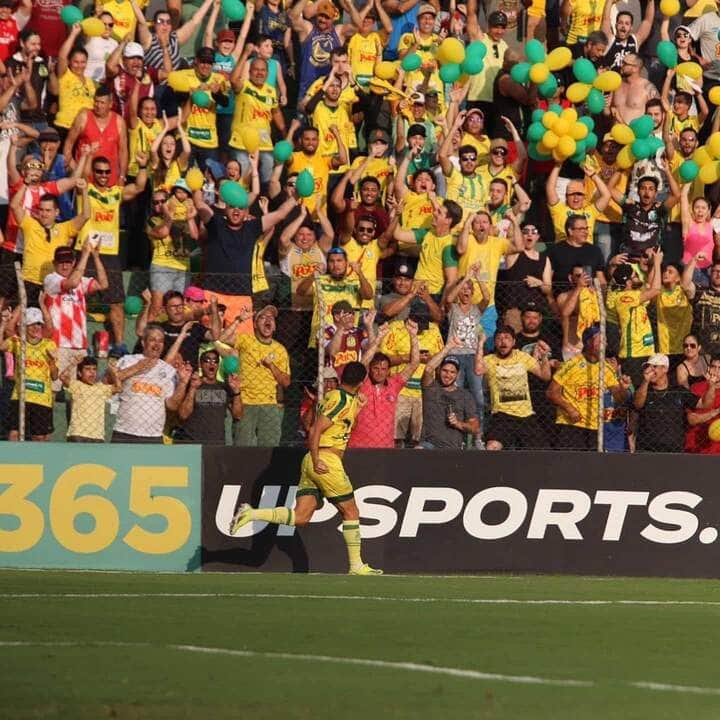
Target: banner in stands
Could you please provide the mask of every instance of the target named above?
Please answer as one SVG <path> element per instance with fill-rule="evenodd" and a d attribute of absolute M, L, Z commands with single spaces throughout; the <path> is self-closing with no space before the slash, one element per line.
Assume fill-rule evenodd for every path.
<path fill-rule="evenodd" d="M 720 489 L 714 457 L 652 454 L 627 455 L 571 453 L 404 451 L 349 451 L 344 459 L 361 510 L 364 560 L 393 573 L 465 573 L 493 571 L 689 577 L 720 577 Z M 207 570 L 256 570 L 310 572 L 345 572 L 348 564 L 336 509 L 325 503 L 307 527 L 300 529 L 254 522 L 241 529 L 239 538 L 229 536 L 230 519 L 241 501 L 264 507 L 293 504 L 303 452 L 287 449 L 204 448 L 203 497 L 203 568 Z"/>
<path fill-rule="evenodd" d="M 0 463 L 0 567 L 29 567 L 182 571 L 200 569 L 200 516 L 201 454 L 198 446 L 106 445 L 75 444 L 5 443 Z"/>

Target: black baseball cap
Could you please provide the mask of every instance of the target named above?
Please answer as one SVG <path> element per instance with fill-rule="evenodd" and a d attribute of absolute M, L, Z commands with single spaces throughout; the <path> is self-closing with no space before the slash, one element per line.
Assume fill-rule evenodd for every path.
<path fill-rule="evenodd" d="M 504 12 L 500 11 L 493 11 L 488 17 L 488 27 L 507 27 L 508 23 L 508 17 Z"/>
<path fill-rule="evenodd" d="M 419 135 L 423 137 L 427 137 L 427 132 L 425 126 L 418 123 L 413 123 L 415 124 L 410 125 L 408 131 L 408 137 Z"/>
<path fill-rule="evenodd" d="M 396 265 L 394 273 L 394 277 L 414 278 L 414 273 L 410 265 L 406 262 L 400 262 Z"/>
<path fill-rule="evenodd" d="M 208 63 L 214 63 L 215 57 L 215 52 L 212 48 L 208 47 L 202 47 L 197 50 L 195 57 L 196 61 Z"/>

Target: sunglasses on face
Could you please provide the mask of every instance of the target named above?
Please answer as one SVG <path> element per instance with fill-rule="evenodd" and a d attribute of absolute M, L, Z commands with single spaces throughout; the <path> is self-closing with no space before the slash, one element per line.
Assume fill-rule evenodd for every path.
<path fill-rule="evenodd" d="M 568 198 L 569 197 L 574 196 L 579 196 L 583 197 L 586 195 L 582 192 L 569 192 L 571 193 L 567 193 Z"/>
<path fill-rule="evenodd" d="M 697 348 L 697 344 L 695 343 L 684 343 L 683 346 L 683 348 Z"/>
<path fill-rule="evenodd" d="M 522 232 L 526 234 L 537 234 L 538 232 L 537 228 L 531 227 L 527 227 L 523 228 Z"/>
<path fill-rule="evenodd" d="M 358 230 L 359 233 L 367 233 L 371 234 L 375 232 L 375 228 L 371 226 L 358 226 L 357 230 Z"/>
<path fill-rule="evenodd" d="M 492 154 L 506 156 L 508 151 L 504 148 L 496 148 L 491 151 Z"/>
<path fill-rule="evenodd" d="M 492 48 L 493 50 L 494 57 L 497 59 L 499 59 L 499 49 L 497 44 L 493 44 Z"/>
<path fill-rule="evenodd" d="M 473 162 L 477 160 L 476 156 L 472 155 L 463 155 L 465 156 L 461 156 L 460 160 L 463 162 Z"/>
<path fill-rule="evenodd" d="M 161 18 L 156 20 L 156 24 L 163 25 L 170 25 L 171 23 L 171 19 L 169 18 Z"/>
<path fill-rule="evenodd" d="M 181 309 L 183 306 L 183 304 L 179 304 L 175 303 L 177 304 L 167 305 L 166 307 L 168 310 L 173 309 Z"/>
<path fill-rule="evenodd" d="M 108 169 L 103 169 L 97 168 L 93 170 L 93 171 L 95 175 L 110 175 L 112 170 Z"/>
<path fill-rule="evenodd" d="M 104 25 L 107 28 L 112 28 L 114 27 L 114 23 L 112 22 L 105 22 Z"/>
<path fill-rule="evenodd" d="M 218 359 L 214 358 L 203 358 L 200 362 L 207 364 L 218 365 L 219 363 Z"/>

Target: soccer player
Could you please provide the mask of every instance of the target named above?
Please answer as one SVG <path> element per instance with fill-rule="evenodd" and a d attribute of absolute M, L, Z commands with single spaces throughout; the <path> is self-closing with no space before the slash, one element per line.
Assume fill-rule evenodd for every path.
<path fill-rule="evenodd" d="M 381 575 L 383 570 L 374 569 L 362 561 L 359 513 L 354 497 L 353 489 L 342 463 L 342 457 L 357 416 L 365 401 L 358 391 L 367 374 L 365 366 L 358 362 L 349 362 L 344 369 L 340 386 L 327 394 L 319 406 L 316 419 L 310 431 L 308 452 L 303 459 L 294 511 L 283 506 L 270 509 L 256 509 L 245 503 L 241 504 L 230 525 L 230 534 L 235 535 L 239 529 L 248 523 L 256 520 L 299 527 L 307 525 L 315 511 L 322 506 L 321 496 L 325 497 L 335 505 L 343 519 L 343 536 L 347 547 L 349 562 L 349 575 Z"/>

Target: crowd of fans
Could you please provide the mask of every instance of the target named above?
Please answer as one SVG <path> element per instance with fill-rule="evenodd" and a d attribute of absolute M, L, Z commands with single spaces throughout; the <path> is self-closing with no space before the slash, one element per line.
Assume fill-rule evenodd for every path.
<path fill-rule="evenodd" d="M 0 346 L 2 357 L 0 423 L 9 439 L 53 440 L 57 401 L 65 403 L 68 441 L 225 443 L 228 427 L 237 446 L 302 443 L 315 415 L 318 395 L 337 385 L 348 362 L 362 361 L 370 371 L 360 391 L 364 404 L 348 446 L 488 449 L 597 449 L 600 428 L 605 451 L 715 452 L 720 445 L 720 227 L 719 182 L 687 181 L 683 166 L 720 127 L 712 91 L 720 81 L 720 12 L 711 0 L 685 0 L 674 17 L 643 0 L 639 18 L 615 0 L 486 0 L 432 0 L 287 0 L 169 2 L 151 14 L 145 0 L 98 0 L 77 23 L 62 2 L 0 1 Z M 619 72 L 622 81 L 600 107 L 574 99 L 572 60 L 554 73 L 552 98 L 517 73 L 531 38 L 591 63 L 598 73 Z M 598 143 L 582 158 L 539 157 L 527 139 L 534 112 L 557 106 L 589 119 Z M 438 56 L 447 37 L 484 46 L 480 68 L 447 83 Z M 614 129 L 647 115 L 658 150 L 628 165 Z M 688 77 L 658 59 L 658 42 L 674 44 L 679 61 L 698 63 L 702 76 Z M 90 312 L 103 314 L 106 330 L 88 334 Z M 126 270 L 142 285 L 129 293 Z M 19 288 L 14 263 L 23 267 Z"/>

